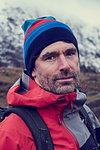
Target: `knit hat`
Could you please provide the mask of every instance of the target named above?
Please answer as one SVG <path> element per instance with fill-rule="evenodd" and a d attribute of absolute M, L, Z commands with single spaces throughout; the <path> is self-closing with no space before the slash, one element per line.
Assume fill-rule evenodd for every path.
<path fill-rule="evenodd" d="M 56 20 L 54 17 L 50 16 L 51 17 L 44 17 L 36 19 L 26 20 L 22 26 L 22 28 L 24 31 L 25 36 L 24 41 L 24 46 L 23 51 L 24 61 L 28 74 L 31 76 L 34 65 L 36 59 L 44 48 L 53 43 L 59 41 L 63 41 L 73 43 L 77 49 L 78 53 L 79 54 L 77 41 L 71 29 L 65 24 Z"/>

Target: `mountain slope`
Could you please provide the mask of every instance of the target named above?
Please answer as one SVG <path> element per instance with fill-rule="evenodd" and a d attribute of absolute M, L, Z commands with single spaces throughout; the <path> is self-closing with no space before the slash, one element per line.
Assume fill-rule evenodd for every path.
<path fill-rule="evenodd" d="M 24 37 L 23 32 L 21 28 L 22 23 L 23 25 L 24 20 L 32 18 L 32 16 L 27 12 L 29 11 L 24 11 L 21 7 L 17 7 L 5 6 L 5 7 L 0 13 L 0 34 L 1 32 L 0 41 L 0 66 L 8 66 L 17 67 L 21 67 L 25 66 L 23 64 L 23 40 Z M 66 19 L 65 21 L 72 29 L 76 36 L 78 40 L 80 53 L 80 57 L 81 67 L 82 71 L 87 72 L 93 72 L 100 73 L 100 27 L 93 27 L 84 23 L 79 20 L 77 21 L 73 21 L 76 19 L 70 18 L 70 20 Z M 39 16 L 40 12 L 37 12 L 35 8 L 34 10 L 34 16 Z"/>

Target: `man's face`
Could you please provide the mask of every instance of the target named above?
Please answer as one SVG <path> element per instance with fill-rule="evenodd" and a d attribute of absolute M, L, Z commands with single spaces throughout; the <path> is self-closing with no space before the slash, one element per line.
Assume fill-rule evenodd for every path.
<path fill-rule="evenodd" d="M 34 70 L 32 71 L 32 75 L 34 78 L 34 79 L 40 87 L 46 90 L 56 94 L 65 94 L 73 92 L 78 86 L 79 84 L 79 76 L 80 70 L 79 66 L 78 55 L 76 47 L 71 43 L 67 43 L 62 41 L 58 41 L 50 45 L 43 49 L 38 58 L 36 59 L 35 64 Z"/>

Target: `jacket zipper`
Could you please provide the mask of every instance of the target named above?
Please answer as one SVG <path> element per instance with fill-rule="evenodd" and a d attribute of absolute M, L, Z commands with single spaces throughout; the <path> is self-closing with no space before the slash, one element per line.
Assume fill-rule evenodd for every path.
<path fill-rule="evenodd" d="M 78 142 L 76 138 L 73 134 L 65 125 L 61 116 L 63 115 L 58 114 L 57 117 L 58 115 L 59 125 L 63 125 L 63 126 L 67 131 L 72 138 L 73 139 L 74 139 L 75 144 L 77 148 L 77 150 L 81 150 L 80 149 Z"/>

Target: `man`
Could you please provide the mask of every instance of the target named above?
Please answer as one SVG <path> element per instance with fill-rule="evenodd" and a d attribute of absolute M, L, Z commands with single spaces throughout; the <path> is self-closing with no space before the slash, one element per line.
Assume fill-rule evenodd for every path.
<path fill-rule="evenodd" d="M 33 20 L 35 19 L 25 21 L 24 25 L 22 27 L 25 33 L 24 46 L 24 62 L 26 67 L 26 71 L 23 74 L 22 78 L 18 80 L 14 86 L 10 89 L 7 95 L 7 101 L 9 105 L 14 106 L 20 105 L 35 106 L 37 110 L 49 129 L 54 146 L 54 150 L 89 150 L 96 149 L 95 143 L 90 132 L 89 131 L 84 122 L 80 117 L 79 110 L 84 106 L 90 117 L 93 125 L 93 127 L 96 132 L 96 137 L 99 145 L 100 139 L 99 135 L 100 131 L 100 125 L 92 111 L 84 104 L 86 100 L 86 95 L 78 90 L 79 86 L 79 76 L 80 72 L 79 59 L 79 51 L 77 41 L 71 29 L 66 25 L 56 20 L 52 17 L 44 17 Z M 0 128 L 0 150 L 36 150 L 36 146 L 33 138 L 29 130 L 24 122 L 20 117 L 15 114 L 11 114 L 1 123 Z"/>

